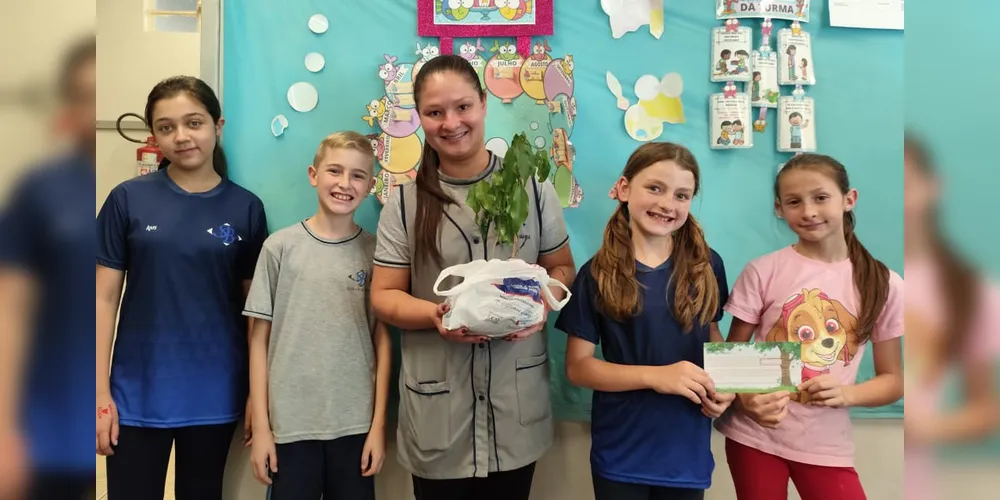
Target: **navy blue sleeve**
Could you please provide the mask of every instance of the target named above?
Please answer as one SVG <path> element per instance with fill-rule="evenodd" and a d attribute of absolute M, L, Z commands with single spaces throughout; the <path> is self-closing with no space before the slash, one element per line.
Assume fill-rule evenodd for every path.
<path fill-rule="evenodd" d="M 0 267 L 14 267 L 24 269 L 30 269 L 33 264 L 33 258 L 38 240 L 46 232 L 40 230 L 37 221 L 38 217 L 31 184 L 26 182 L 15 189 L 12 193 L 12 198 L 8 205 L 0 213 Z"/>
<path fill-rule="evenodd" d="M 127 240 L 129 227 L 129 223 L 127 198 L 125 189 L 120 185 L 112 190 L 98 214 L 97 221 L 98 245 L 96 259 L 98 265 L 122 271 L 126 270 L 128 258 Z"/>
<path fill-rule="evenodd" d="M 243 280 L 250 280 L 253 278 L 257 262 L 259 256 L 263 245 L 268 236 L 268 230 L 266 214 L 263 204 L 258 198 L 254 197 L 254 201 L 251 206 L 250 223 L 250 231 L 248 239 L 248 243 L 244 248 L 240 258 L 238 273 Z"/>
<path fill-rule="evenodd" d="M 570 288 L 571 296 L 569 301 L 560 312 L 555 327 L 566 333 L 580 338 L 596 345 L 600 344 L 599 325 L 599 318 L 596 307 L 596 290 L 589 268 L 589 261 L 581 267 L 573 284 Z"/>
<path fill-rule="evenodd" d="M 724 313 L 723 309 L 728 300 L 729 294 L 728 283 L 726 275 L 724 263 L 720 255 L 711 249 L 711 263 L 719 288 L 719 301 L 718 310 L 712 322 L 720 322 Z"/>

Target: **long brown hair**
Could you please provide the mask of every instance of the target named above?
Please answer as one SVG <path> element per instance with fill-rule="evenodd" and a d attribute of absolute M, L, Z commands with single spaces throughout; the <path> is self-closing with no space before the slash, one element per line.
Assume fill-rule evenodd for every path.
<path fill-rule="evenodd" d="M 946 324 L 950 333 L 946 336 L 945 359 L 953 359 L 961 355 L 968 338 L 968 331 L 977 308 L 980 288 L 979 281 L 975 271 L 954 249 L 948 242 L 941 229 L 941 219 L 935 206 L 931 214 L 931 241 L 933 258 L 939 270 L 937 274 L 942 281 L 944 299 L 946 307 Z M 929 152 L 920 140 L 910 133 L 906 133 L 904 140 L 904 153 L 912 160 L 910 164 L 928 178 L 937 179 L 937 174 L 934 162 Z"/>
<path fill-rule="evenodd" d="M 439 177 L 439 162 L 438 153 L 425 141 L 422 156 L 415 182 L 417 193 L 417 205 L 415 245 L 415 262 L 425 262 L 429 259 L 439 266 L 442 266 L 442 256 L 438 246 L 440 225 L 445 205 L 457 203 L 441 187 Z M 435 57 L 423 65 L 413 82 L 413 95 L 416 108 L 419 114 L 421 92 L 429 75 L 445 72 L 451 72 L 465 79 L 477 92 L 481 100 L 485 101 L 486 95 L 475 69 L 467 60 L 458 55 L 451 54 Z"/>
<path fill-rule="evenodd" d="M 687 333 L 696 325 L 708 325 L 718 311 L 720 298 L 718 283 L 711 265 L 710 251 L 701 228 L 693 216 L 689 215 L 687 220 L 673 235 L 673 267 L 671 281 L 674 285 L 673 302 L 673 314 Z M 603 243 L 591 262 L 591 273 L 598 284 L 597 305 L 602 312 L 617 321 L 622 322 L 642 311 L 640 284 L 636 277 L 636 264 L 627 202 L 621 202 L 606 226 Z M 681 145 L 664 142 L 645 143 L 635 150 L 626 163 L 622 177 L 631 182 L 639 172 L 660 161 L 673 161 L 682 169 L 692 173 L 695 180 L 694 195 L 698 193 L 700 182 L 700 169 L 692 153 Z"/>
<path fill-rule="evenodd" d="M 853 281 L 860 298 L 860 313 L 858 317 L 857 334 L 859 346 L 870 339 L 879 316 L 883 310 L 888 297 L 889 285 L 889 271 L 886 265 L 873 257 L 861 243 L 855 233 L 856 219 L 853 211 L 845 211 L 844 216 L 843 229 L 849 255 L 853 270 Z M 795 156 L 784 165 L 775 178 L 774 191 L 776 200 L 780 200 L 780 180 L 786 172 L 799 169 L 817 171 L 829 176 L 836 184 L 842 195 L 847 195 L 851 189 L 848 175 L 844 166 L 837 160 L 829 156 L 819 154 L 803 153 Z"/>

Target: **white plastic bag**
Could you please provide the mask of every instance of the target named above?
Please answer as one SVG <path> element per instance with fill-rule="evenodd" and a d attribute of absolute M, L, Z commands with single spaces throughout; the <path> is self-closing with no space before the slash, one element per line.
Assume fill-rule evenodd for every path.
<path fill-rule="evenodd" d="M 471 334 L 493 337 L 502 337 L 542 322 L 544 311 L 543 299 L 548 302 L 550 310 L 559 311 L 569 300 L 570 292 L 561 282 L 549 278 L 547 271 L 543 267 L 517 259 L 505 260 L 493 259 L 488 261 L 479 259 L 466 264 L 453 266 L 443 270 L 434 285 L 433 293 L 446 298 L 451 309 L 442 318 L 444 328 L 451 330 L 466 327 Z M 448 290 L 439 290 L 441 283 L 450 276 L 464 277 L 464 281 Z M 557 301 L 548 286 L 555 285 L 566 291 L 566 298 L 562 301 Z"/>

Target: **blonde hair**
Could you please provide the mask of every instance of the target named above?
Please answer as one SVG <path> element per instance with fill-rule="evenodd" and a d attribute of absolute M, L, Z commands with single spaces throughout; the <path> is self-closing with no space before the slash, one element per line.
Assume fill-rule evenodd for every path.
<path fill-rule="evenodd" d="M 687 221 L 674 233 L 673 266 L 671 281 L 674 288 L 673 315 L 687 333 L 697 326 L 707 326 L 717 313 L 720 303 L 720 290 L 711 263 L 711 253 L 700 226 L 693 216 L 689 215 Z M 621 202 L 605 228 L 603 243 L 591 262 L 591 273 L 598 285 L 597 304 L 599 310 L 616 321 L 623 322 L 642 312 L 641 286 L 636 276 L 635 255 L 627 203 Z M 627 161 L 622 176 L 630 182 L 640 171 L 661 161 L 673 161 L 682 169 L 694 174 L 696 195 L 700 182 L 700 169 L 692 153 L 682 145 L 664 142 L 649 142 L 637 148 Z"/>
<path fill-rule="evenodd" d="M 315 154 L 313 162 L 313 166 L 317 166 L 322 160 L 325 153 L 332 149 L 348 149 L 357 151 L 369 157 L 374 167 L 374 163 L 376 159 L 374 151 L 370 140 L 360 133 L 353 131 L 339 131 L 330 134 L 323 139 L 319 145 Z"/>

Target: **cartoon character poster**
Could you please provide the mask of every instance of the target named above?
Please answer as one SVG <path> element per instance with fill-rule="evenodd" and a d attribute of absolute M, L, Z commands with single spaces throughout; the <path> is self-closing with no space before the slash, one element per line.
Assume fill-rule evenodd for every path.
<path fill-rule="evenodd" d="M 710 148 L 715 149 L 740 149 L 753 147 L 753 137 L 748 128 L 752 123 L 750 98 L 747 93 L 730 92 L 710 95 L 710 112 L 712 127 L 710 134 Z"/>
<path fill-rule="evenodd" d="M 777 119 L 778 127 L 777 150 L 781 152 L 813 152 L 817 150 L 814 103 L 811 97 L 793 96 L 780 96 Z"/>
<path fill-rule="evenodd" d="M 782 19 L 792 21 L 809 22 L 810 0 L 716 0 L 717 7 L 716 11 L 717 19 L 752 18 L 763 18 Z"/>
<path fill-rule="evenodd" d="M 712 29 L 712 41 L 711 62 L 712 66 L 711 81 L 716 82 L 736 81 L 741 82 L 748 82 L 751 78 L 751 73 L 752 31 L 750 27 L 741 27 L 737 25 L 729 25 Z"/>
<path fill-rule="evenodd" d="M 811 45 L 811 37 L 809 33 L 798 29 L 785 28 L 779 31 L 778 44 L 778 53 L 780 61 L 779 83 L 783 85 L 814 85 L 816 81 Z"/>
<path fill-rule="evenodd" d="M 754 51 L 751 56 L 751 80 L 745 85 L 745 90 L 751 97 L 751 102 L 754 107 L 776 108 L 780 94 L 780 88 L 778 82 L 778 63 L 777 54 L 773 51 Z"/>
<path fill-rule="evenodd" d="M 827 295 L 821 289 L 803 289 L 784 301 L 780 315 L 765 338 L 769 342 L 800 342 L 800 357 L 802 364 L 802 382 L 831 372 L 832 367 L 851 365 L 859 348 L 856 330 L 857 326 L 857 318 L 846 309 L 841 302 Z M 809 403 L 809 394 L 799 391 L 791 395 L 791 399 L 803 403 Z"/>

